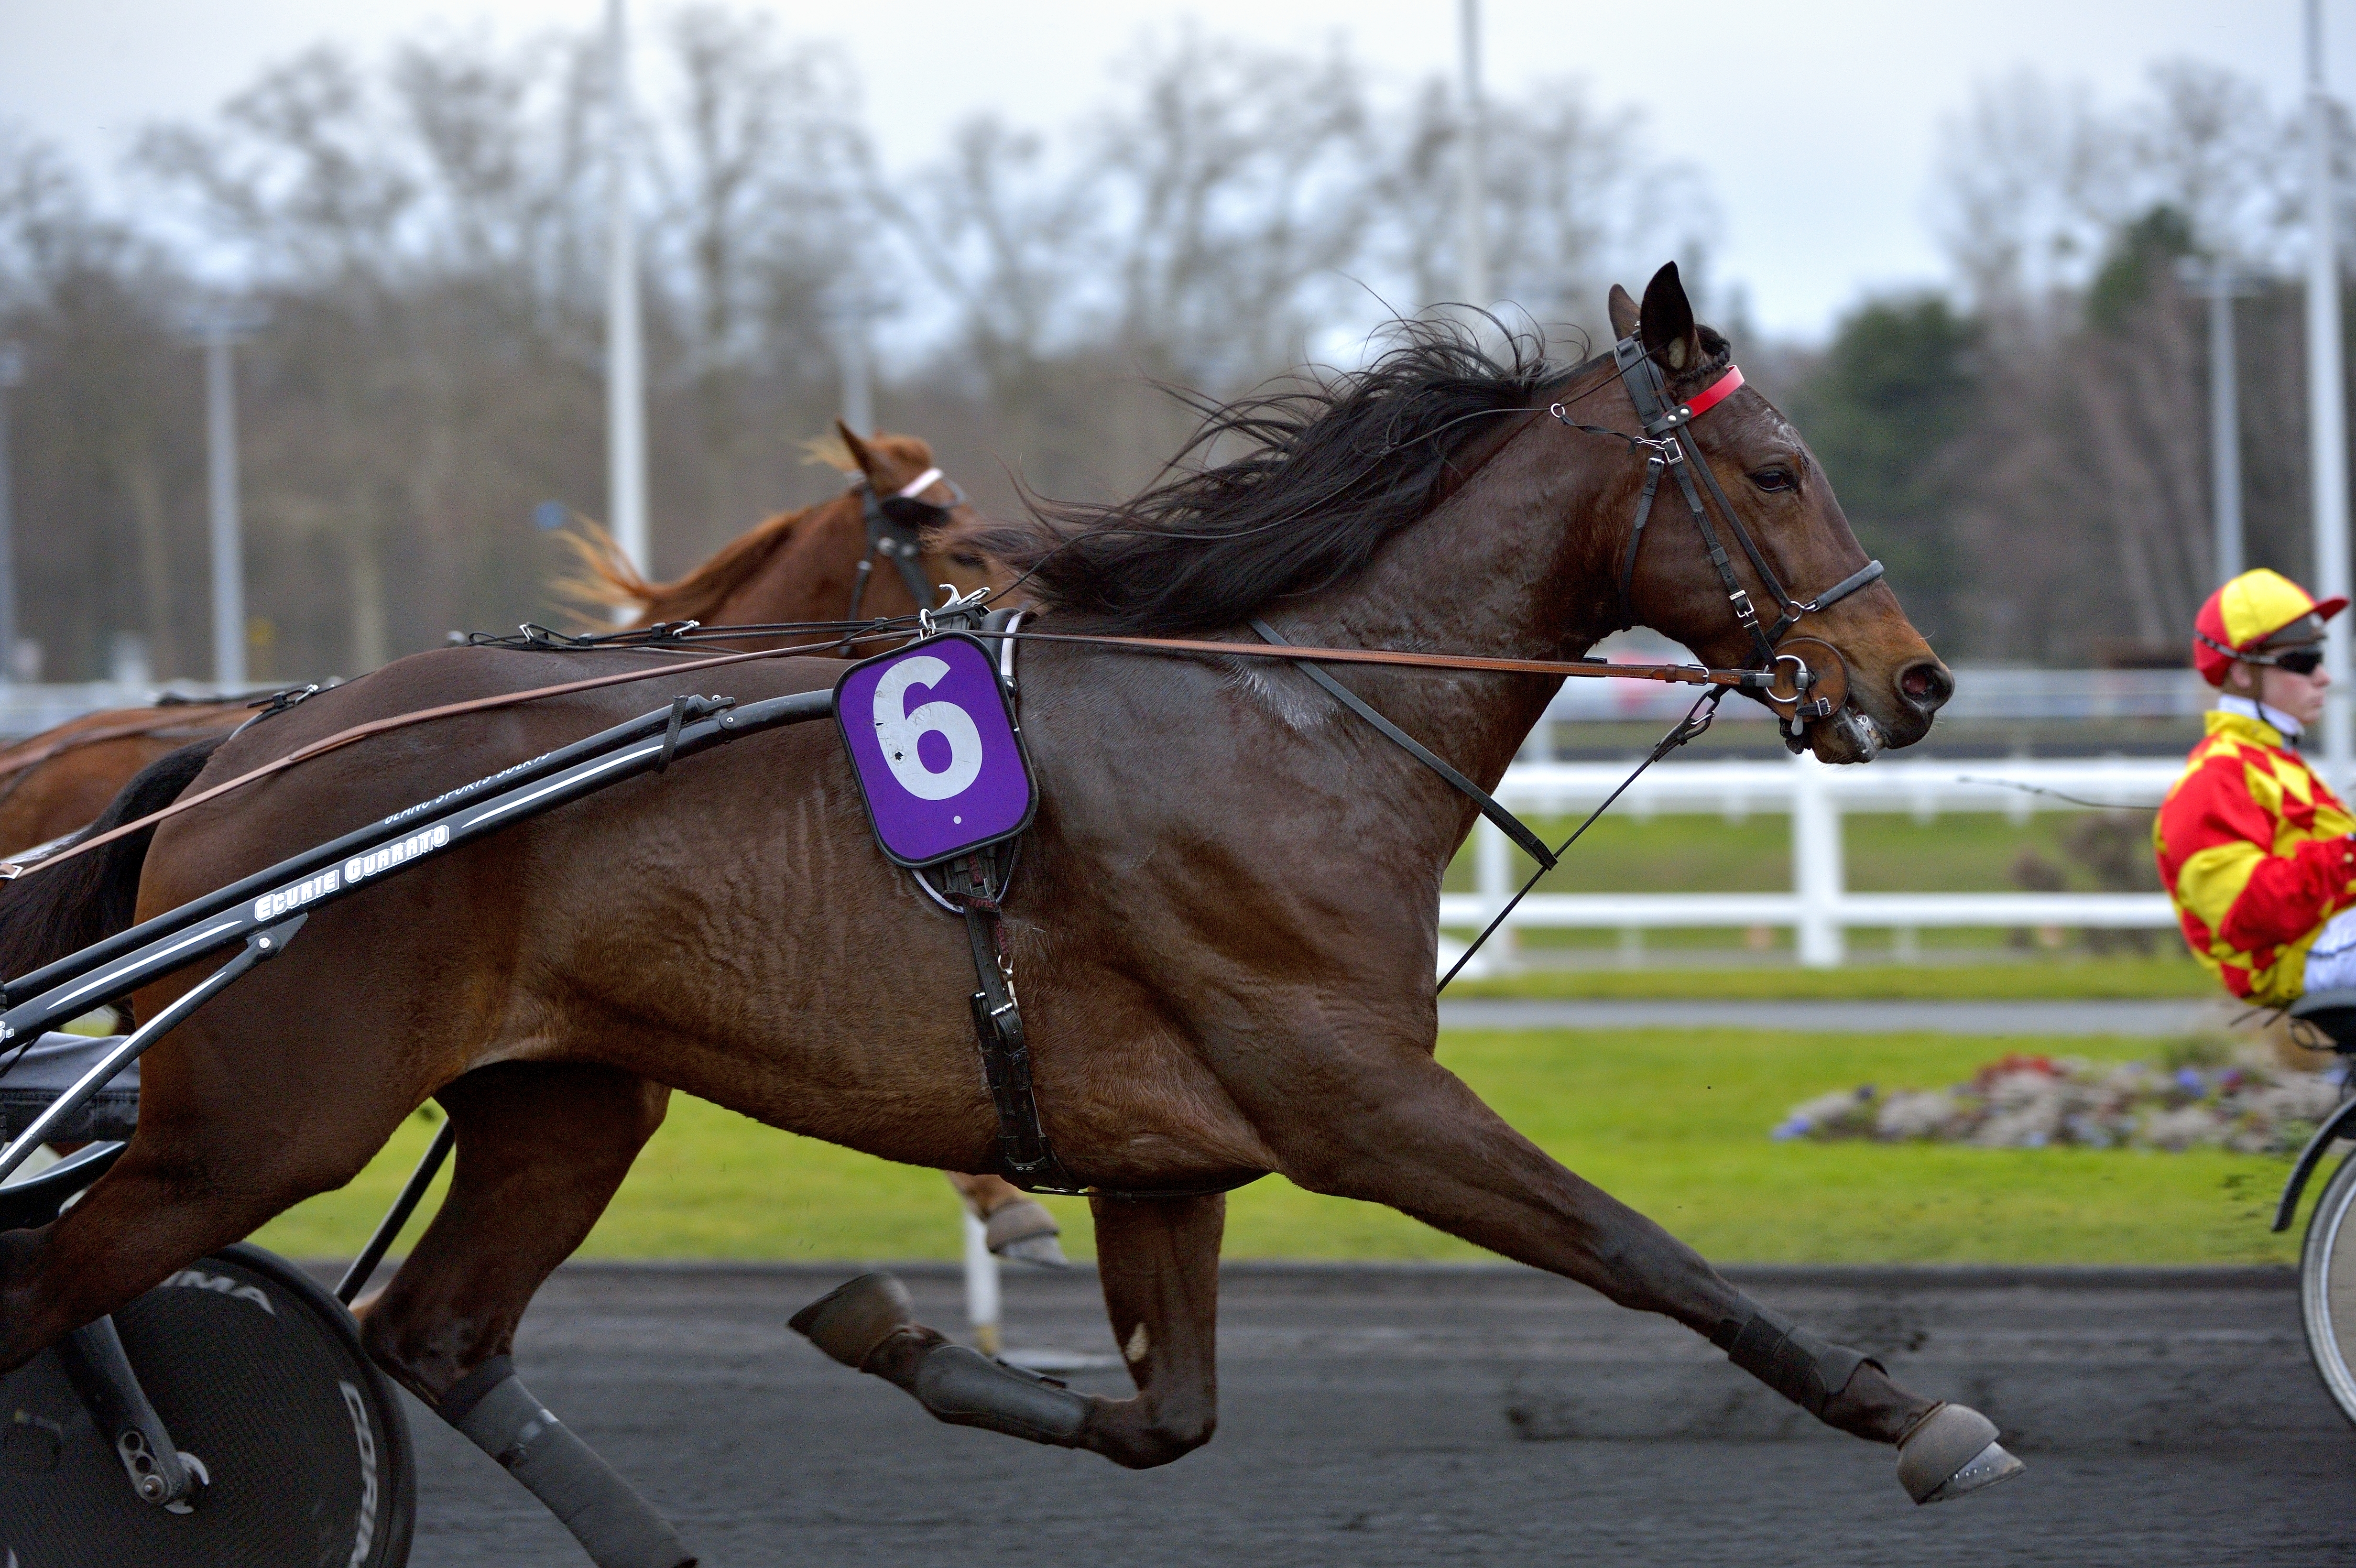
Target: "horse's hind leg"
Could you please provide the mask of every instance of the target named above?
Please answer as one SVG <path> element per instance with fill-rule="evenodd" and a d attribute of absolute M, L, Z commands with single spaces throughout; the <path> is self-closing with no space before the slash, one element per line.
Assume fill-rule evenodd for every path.
<path fill-rule="evenodd" d="M 446 1200 L 390 1285 L 357 1308 L 371 1357 L 505 1467 L 573 1532 L 600 1568 L 676 1568 L 694 1561 L 669 1525 L 519 1382 L 509 1360 L 516 1327 L 538 1286 L 588 1233 L 664 1115 L 669 1090 L 609 1067 L 504 1064 L 477 1070 L 438 1094 L 456 1129 L 456 1166 Z"/>
<path fill-rule="evenodd" d="M 1094 1199 L 1099 1264 L 1108 1315 L 1139 1392 L 1126 1401 L 1085 1395 L 983 1357 L 915 1322 L 905 1291 L 887 1275 L 862 1275 L 802 1310 L 791 1323 L 830 1356 L 902 1387 L 945 1423 L 980 1426 L 1046 1444 L 1090 1449 L 1131 1468 L 1168 1463 L 1208 1441 L 1215 1423 L 1215 1344 L 1217 1260 L 1224 1222 L 1223 1196 L 1149 1201 Z"/>

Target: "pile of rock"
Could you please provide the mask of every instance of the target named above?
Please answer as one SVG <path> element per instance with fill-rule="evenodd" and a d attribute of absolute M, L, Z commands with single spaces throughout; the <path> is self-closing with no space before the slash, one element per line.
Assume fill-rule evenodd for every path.
<path fill-rule="evenodd" d="M 2178 1150 L 2209 1146 L 2245 1153 L 2285 1153 L 2297 1150 L 2343 1094 L 2338 1073 L 2305 1072 L 2276 1065 L 2254 1055 L 2222 1066 L 2155 1064 L 2011 1054 L 1983 1066 L 1969 1082 L 1942 1090 L 1882 1089 L 1871 1084 L 1819 1096 L 1795 1106 L 1771 1135 L 1777 1139 L 1936 1141 L 1995 1147 L 2084 1147 Z"/>

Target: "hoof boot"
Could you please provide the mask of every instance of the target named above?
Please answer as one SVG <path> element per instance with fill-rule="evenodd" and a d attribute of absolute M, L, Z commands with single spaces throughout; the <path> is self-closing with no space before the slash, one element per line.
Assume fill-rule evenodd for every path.
<path fill-rule="evenodd" d="M 1028 1198 L 1005 1203 L 987 1217 L 985 1241 L 989 1251 L 997 1256 L 1053 1267 L 1066 1266 L 1067 1263 L 1057 1242 L 1059 1226 L 1045 1207 Z"/>
<path fill-rule="evenodd" d="M 877 1273 L 859 1275 L 799 1311 L 789 1321 L 789 1328 L 804 1335 L 831 1358 L 856 1370 L 865 1371 L 868 1359 L 885 1339 L 914 1323 L 913 1303 L 904 1285 L 889 1274 Z"/>
<path fill-rule="evenodd" d="M 1937 1407 L 1901 1440 L 1899 1455 L 1899 1478 L 1917 1505 L 1944 1501 L 1997 1484 L 2022 1473 L 2026 1467 L 1997 1443 L 1997 1430 L 1987 1417 L 1968 1407 L 1949 1403 Z"/>
<path fill-rule="evenodd" d="M 940 1345 L 927 1353 L 919 1365 L 913 1392 L 929 1412 L 946 1423 L 978 1426 L 1044 1444 L 1069 1446 L 1076 1441 L 1091 1406 L 1088 1399 L 1053 1381 L 991 1360 L 962 1346 Z"/>

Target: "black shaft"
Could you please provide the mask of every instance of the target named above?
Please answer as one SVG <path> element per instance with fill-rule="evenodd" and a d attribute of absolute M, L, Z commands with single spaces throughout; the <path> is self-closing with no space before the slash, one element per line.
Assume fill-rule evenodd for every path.
<path fill-rule="evenodd" d="M 455 1145 L 455 1124 L 445 1116 L 427 1149 L 392 1205 L 336 1288 L 335 1296 L 348 1307 L 355 1300 L 422 1200 Z"/>
<path fill-rule="evenodd" d="M 191 914 L 186 905 L 134 930 L 156 934 L 126 953 L 115 938 L 112 955 L 95 960 L 90 948 L 16 984 L 8 994 L 21 998 L 0 1016 L 0 1047 L 115 999 L 232 945 L 299 909 L 338 901 L 368 884 L 519 822 L 654 770 L 667 749 L 660 733 L 672 716 L 667 706 L 614 731 L 637 737 L 550 773 L 548 760 L 538 760 L 387 818 L 373 829 L 336 841 L 346 853 L 339 866 L 320 848 L 306 852 L 199 901 L 207 912 Z M 819 689 L 748 704 L 682 726 L 672 756 L 680 757 L 769 728 L 830 716 L 832 689 Z M 32 981 L 54 972 L 70 977 L 33 995 Z M 528 783 L 509 784 L 530 771 Z M 226 902 L 233 892 L 243 903 Z"/>
<path fill-rule="evenodd" d="M 0 1008 L 63 984 L 111 960 L 229 908 L 289 879 L 308 874 L 383 837 L 387 832 L 422 809 L 412 807 L 235 882 L 54 962 L 0 987 Z M 515 787 L 604 752 L 668 724 L 669 709 L 645 715 L 478 780 L 426 805 L 455 808 L 494 789 Z"/>

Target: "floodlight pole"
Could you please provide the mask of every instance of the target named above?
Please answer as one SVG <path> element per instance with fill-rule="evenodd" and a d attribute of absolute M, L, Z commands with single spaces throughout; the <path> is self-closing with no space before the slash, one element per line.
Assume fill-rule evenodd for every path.
<path fill-rule="evenodd" d="M 1491 303 L 1487 249 L 1484 224 L 1484 162 L 1485 111 L 1480 75 L 1479 0 L 1460 0 L 1461 93 L 1462 133 L 1460 171 L 1460 286 L 1463 304 L 1483 309 Z"/>
<path fill-rule="evenodd" d="M 2242 292 L 2239 279 L 2229 261 L 2221 254 L 2203 262 L 2189 259 L 2181 265 L 2188 281 L 2204 296 L 2208 304 L 2211 437 L 2214 580 L 2221 584 L 2245 571 L 2246 559 L 2242 499 L 2242 471 L 2239 446 L 2237 357 L 2233 301 Z"/>
<path fill-rule="evenodd" d="M 17 598 L 13 545 L 12 467 L 9 437 L 10 393 L 22 380 L 22 355 L 15 344 L 0 344 L 0 686 L 14 684 L 17 635 Z"/>
<path fill-rule="evenodd" d="M 613 539 L 633 568 L 644 575 L 649 569 L 642 346 L 630 162 L 632 114 L 625 0 L 606 0 L 606 110 L 608 206 L 606 362 L 609 475 L 608 520 Z M 616 617 L 627 621 L 634 612 L 621 607 Z"/>
<path fill-rule="evenodd" d="M 2350 593 L 2349 502 L 2340 281 L 2336 258 L 2332 170 L 2333 107 L 2324 90 L 2321 0 L 2306 0 L 2308 213 L 2309 238 L 2306 320 L 2316 592 L 2322 598 Z M 2351 783 L 2351 640 L 2348 616 L 2329 623 L 2325 666 L 2331 678 L 2325 707 L 2325 773 L 2331 786 L 2344 793 Z"/>
<path fill-rule="evenodd" d="M 862 440 L 875 433 L 871 347 L 868 332 L 873 306 L 862 292 L 847 298 L 836 313 L 840 377 L 841 413 L 843 422 Z"/>
<path fill-rule="evenodd" d="M 216 311 L 202 325 L 206 361 L 209 494 L 214 683 L 223 693 L 239 691 L 247 685 L 246 638 L 232 346 L 238 325 L 226 311 Z"/>

